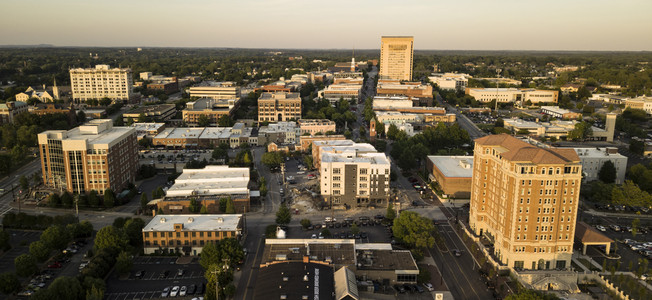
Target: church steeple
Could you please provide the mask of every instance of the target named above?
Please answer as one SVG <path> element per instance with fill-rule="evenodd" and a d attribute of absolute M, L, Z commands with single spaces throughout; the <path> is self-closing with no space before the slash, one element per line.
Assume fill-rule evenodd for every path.
<path fill-rule="evenodd" d="M 56 78 L 54 78 L 54 82 L 52 90 L 54 99 L 57 100 L 60 98 L 60 95 L 58 87 L 56 82 Z"/>
<path fill-rule="evenodd" d="M 355 64 L 355 48 L 353 48 L 352 58 L 351 65 L 351 70 L 349 71 L 354 72 L 355 72 L 356 65 Z"/>

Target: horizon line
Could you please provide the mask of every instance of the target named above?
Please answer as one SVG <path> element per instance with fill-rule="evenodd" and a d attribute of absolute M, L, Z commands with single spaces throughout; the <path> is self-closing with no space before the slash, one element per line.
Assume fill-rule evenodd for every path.
<path fill-rule="evenodd" d="M 218 46 L 91 46 L 69 45 L 37 44 L 6 44 L 0 45 L 0 49 L 15 48 L 15 49 L 22 48 L 110 48 L 140 48 L 145 49 L 149 48 L 154 49 L 166 48 L 175 49 L 232 49 L 255 50 L 308 50 L 312 51 L 317 50 L 342 51 L 350 51 L 352 48 L 276 48 L 254 47 L 240 47 Z M 414 49 L 414 51 L 461 51 L 494 52 L 639 52 L 652 52 L 652 50 L 580 50 L 558 49 L 543 50 L 525 49 Z M 356 48 L 356 50 L 365 51 L 380 51 L 380 48 Z"/>

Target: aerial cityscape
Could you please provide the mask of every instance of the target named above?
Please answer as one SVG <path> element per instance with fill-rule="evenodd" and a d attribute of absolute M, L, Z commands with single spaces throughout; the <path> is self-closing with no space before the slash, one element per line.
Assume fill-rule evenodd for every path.
<path fill-rule="evenodd" d="M 244 1 L 230 4 L 160 1 L 93 3 L 64 0 L 57 4 L 41 3 L 30 24 L 22 26 L 14 14 L 0 21 L 0 251 L 0 299 L 244 299 L 319 300 L 402 299 L 652 299 L 652 67 L 652 40 L 648 39 L 650 3 L 627 0 L 618 8 L 597 3 L 584 14 L 611 14 L 618 25 L 595 24 L 596 19 L 551 9 L 553 4 L 578 12 L 583 6 L 555 0 L 546 5 L 467 1 L 466 21 L 452 17 L 453 5 L 426 1 L 305 3 L 294 1 Z M 531 13 L 512 17 L 515 23 L 534 22 L 536 18 L 554 18 L 553 24 L 518 25 L 492 18 L 491 13 L 508 18 L 519 8 Z M 9 11 L 37 10 L 37 1 L 9 1 L 0 5 Z M 620 31 L 608 44 L 598 32 L 607 35 Z M 44 11 L 60 19 L 43 22 Z M 114 16 L 124 9 L 124 22 Z"/>

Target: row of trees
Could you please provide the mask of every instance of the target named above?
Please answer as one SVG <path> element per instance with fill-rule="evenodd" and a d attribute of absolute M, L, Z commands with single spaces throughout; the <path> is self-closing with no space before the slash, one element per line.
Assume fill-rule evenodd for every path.
<path fill-rule="evenodd" d="M 53 252 L 58 253 L 68 245 L 73 239 L 80 238 L 85 238 L 91 236 L 93 232 L 93 226 L 87 220 L 80 223 L 70 223 L 66 225 L 59 224 L 48 227 L 41 235 L 39 240 L 32 242 L 29 246 L 29 252 L 16 257 L 14 261 L 15 267 L 15 273 L 11 272 L 6 272 L 0 275 L 0 292 L 7 294 L 11 294 L 17 292 L 20 288 L 20 281 L 18 277 L 28 277 L 39 271 L 39 263 L 43 263 L 51 257 Z M 69 282 L 67 277 L 62 277 L 56 279 L 44 293 L 49 293 L 47 297 L 34 299 L 64 299 L 57 296 L 67 296 L 68 294 L 63 290 L 69 288 L 75 288 L 74 284 L 68 286 Z M 1 232 L 0 237 L 4 236 L 4 231 Z M 64 298 L 67 299 L 76 299 L 74 298 Z M 48 292 L 52 289 L 51 293 Z"/>
<path fill-rule="evenodd" d="M 397 160 L 400 167 L 405 170 L 411 169 L 417 166 L 417 163 L 423 161 L 427 155 L 438 154 L 442 155 L 453 154 L 460 152 L 459 148 L 466 144 L 470 143 L 470 138 L 468 132 L 462 128 L 456 123 L 449 125 L 440 122 L 436 127 L 431 127 L 427 128 L 420 133 L 410 137 L 403 131 L 399 131 L 395 136 L 395 141 L 392 146 L 391 156 Z"/>
<path fill-rule="evenodd" d="M 244 259 L 244 252 L 242 247 L 236 239 L 231 238 L 227 238 L 212 243 L 208 243 L 203 247 L 199 263 L 203 268 L 207 284 L 205 297 L 208 299 L 216 299 L 215 290 L 216 292 L 216 282 L 219 282 L 219 298 L 232 297 L 235 293 L 235 287 L 233 283 L 233 270 L 235 265 L 241 263 Z"/>

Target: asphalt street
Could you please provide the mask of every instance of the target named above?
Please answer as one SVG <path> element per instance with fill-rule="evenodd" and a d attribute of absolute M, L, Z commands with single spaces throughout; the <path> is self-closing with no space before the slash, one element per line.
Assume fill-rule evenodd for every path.
<path fill-rule="evenodd" d="M 19 193 L 20 185 L 19 181 L 21 176 L 25 176 L 29 178 L 34 174 L 41 171 L 40 159 L 38 158 L 33 161 L 25 165 L 18 170 L 0 180 L 0 189 L 4 190 L 0 194 L 0 217 L 9 212 L 15 209 L 10 205 L 13 201 L 12 186 L 15 186 L 15 192 L 18 197 Z M 32 182 L 30 179 L 30 185 Z"/>
<path fill-rule="evenodd" d="M 441 96 L 437 93 L 436 99 L 439 104 L 444 106 L 448 112 L 456 113 L 456 119 L 458 124 L 469 133 L 470 137 L 472 140 L 488 135 L 481 130 L 472 122 L 457 109 L 448 104 L 444 102 Z"/>

